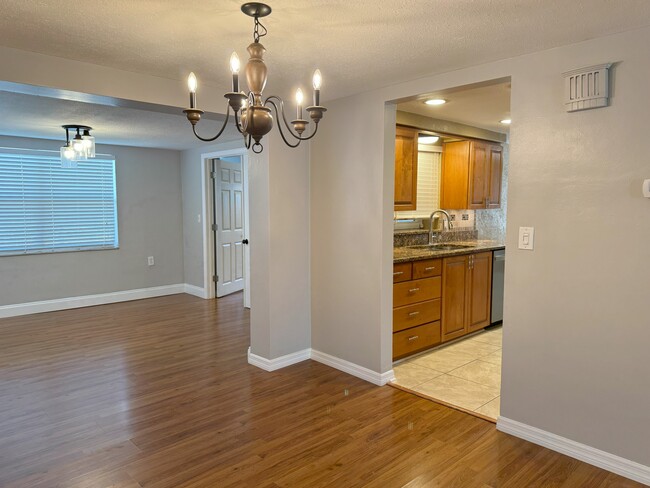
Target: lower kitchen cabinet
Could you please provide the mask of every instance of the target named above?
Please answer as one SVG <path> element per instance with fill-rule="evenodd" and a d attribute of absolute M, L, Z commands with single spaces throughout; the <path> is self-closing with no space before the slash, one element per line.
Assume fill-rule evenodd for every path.
<path fill-rule="evenodd" d="M 441 340 L 440 323 L 441 314 L 442 264 L 441 258 L 423 261 L 395 264 L 393 276 L 393 359 L 399 359 L 414 353 L 422 351 L 439 344 Z"/>
<path fill-rule="evenodd" d="M 486 252 L 471 255 L 469 264 L 470 270 L 469 276 L 467 300 L 468 306 L 467 318 L 468 322 L 468 333 L 474 332 L 490 325 L 491 309 L 491 294 L 492 272 L 492 252 Z"/>
<path fill-rule="evenodd" d="M 451 340 L 466 334 L 467 314 L 467 306 L 469 259 L 468 255 L 443 258 L 443 280 L 442 285 L 443 289 L 442 298 L 442 325 L 441 337 L 443 342 Z"/>
<path fill-rule="evenodd" d="M 476 331 L 490 325 L 492 268 L 492 251 L 451 257 L 395 264 L 393 278 L 393 360 L 400 359 Z"/>
<path fill-rule="evenodd" d="M 490 325 L 492 261 L 492 252 L 485 252 L 468 255 L 445 258 L 443 260 L 442 287 L 442 307 L 441 338 L 442 342 L 452 340 Z"/>
<path fill-rule="evenodd" d="M 440 322 L 437 321 L 398 332 L 393 334 L 393 358 L 398 359 L 426 349 L 440 343 L 441 339 L 440 332 Z"/>

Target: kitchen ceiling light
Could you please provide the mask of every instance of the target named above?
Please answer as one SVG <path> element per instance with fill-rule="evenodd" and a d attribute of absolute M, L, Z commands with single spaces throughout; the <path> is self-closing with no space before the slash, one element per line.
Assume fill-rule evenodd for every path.
<path fill-rule="evenodd" d="M 78 161 L 95 157 L 95 139 L 90 133 L 92 127 L 74 124 L 68 124 L 62 126 L 66 133 L 66 143 L 60 150 L 62 167 L 71 168 L 76 167 Z M 71 140 L 70 135 L 70 131 L 76 131 L 75 137 Z"/>
<path fill-rule="evenodd" d="M 437 98 L 435 99 L 429 99 L 424 102 L 425 104 L 433 106 L 438 106 L 444 104 L 448 102 L 444 99 Z"/>
<path fill-rule="evenodd" d="M 510 125 L 512 121 L 510 120 L 512 119 L 504 119 L 500 120 L 500 123 L 506 125 Z"/>
<path fill-rule="evenodd" d="M 437 136 L 419 136 L 418 138 L 418 142 L 419 144 L 430 145 L 434 144 L 439 141 L 439 137 Z"/>
<path fill-rule="evenodd" d="M 232 91 L 223 95 L 228 101 L 225 120 L 220 130 L 213 138 L 203 138 L 197 134 L 196 127 L 204 112 L 196 107 L 197 79 L 193 72 L 189 75 L 188 86 L 190 93 L 190 107 L 183 111 L 191 124 L 194 135 L 205 143 L 218 139 L 224 131 L 232 109 L 236 128 L 243 135 L 246 148 L 251 148 L 256 153 L 262 152 L 263 147 L 260 141 L 273 127 L 272 107 L 278 121 L 277 125 L 282 138 L 289 147 L 295 148 L 303 141 L 308 140 L 316 135 L 319 123 L 327 109 L 320 105 L 320 90 L 322 82 L 321 72 L 317 69 L 313 75 L 313 105 L 304 108 L 315 125 L 311 135 L 302 137 L 310 121 L 302 119 L 303 109 L 303 93 L 300 87 L 296 93 L 296 119 L 288 122 L 285 113 L 283 99 L 273 95 L 263 99 L 262 94 L 267 81 L 267 68 L 263 59 L 265 48 L 258 40 L 267 34 L 267 29 L 260 23 L 259 19 L 271 14 L 271 7 L 262 3 L 253 2 L 242 5 L 241 9 L 244 14 L 254 18 L 253 42 L 247 47 L 250 57 L 245 67 L 245 73 L 249 92 L 239 91 L 239 80 L 240 60 L 236 53 L 231 54 L 230 65 L 232 77 Z M 289 136 L 289 140 L 285 135 L 283 124 Z"/>

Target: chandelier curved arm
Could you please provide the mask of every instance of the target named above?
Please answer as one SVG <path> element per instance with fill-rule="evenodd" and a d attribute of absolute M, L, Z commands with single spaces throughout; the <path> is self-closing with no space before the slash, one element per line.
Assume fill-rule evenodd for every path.
<path fill-rule="evenodd" d="M 281 136 L 286 145 L 292 148 L 296 148 L 300 144 L 301 140 L 299 140 L 294 144 L 292 143 L 285 137 L 280 120 L 278 120 L 278 129 Z M 273 106 L 276 114 L 276 118 L 280 119 L 279 112 L 277 105 L 270 98 L 265 101 L 265 105 L 269 104 Z M 298 136 L 295 136 L 288 127 L 290 133 L 294 138 L 298 139 Z M 284 119 L 284 114 L 282 111 L 282 113 Z M 285 123 L 286 125 L 286 118 Z"/>
<path fill-rule="evenodd" d="M 199 135 L 196 130 L 196 125 L 192 124 L 192 129 L 195 136 L 202 141 L 207 142 L 211 142 L 215 140 L 221 136 L 225 129 L 227 125 L 229 119 L 230 113 L 230 107 L 228 104 L 227 110 L 226 117 L 222 126 L 218 133 L 213 137 L 211 138 L 204 138 Z"/>
<path fill-rule="evenodd" d="M 299 142 L 294 145 L 288 142 L 284 135 L 280 121 L 278 121 L 278 128 L 283 139 L 286 144 L 293 148 L 297 147 L 301 141 L 309 140 L 316 135 L 318 128 L 318 124 L 316 124 L 313 133 L 307 137 L 303 137 L 294 133 L 286 118 L 284 111 L 284 101 L 279 97 L 274 95 L 269 97 L 265 100 L 264 105 L 272 105 L 276 114 L 276 118 L 280 119 L 280 113 L 281 113 L 283 121 L 290 135 Z M 280 110 L 278 107 L 274 100 L 277 100 L 280 104 Z"/>

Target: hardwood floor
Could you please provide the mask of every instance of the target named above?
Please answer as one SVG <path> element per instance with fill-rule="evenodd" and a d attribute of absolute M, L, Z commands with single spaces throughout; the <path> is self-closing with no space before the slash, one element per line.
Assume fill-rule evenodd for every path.
<path fill-rule="evenodd" d="M 40 488 L 233 487 L 446 487 L 633 487 L 642 485 L 496 431 L 493 424 L 390 387 L 380 388 L 315 362 L 307 361 L 270 374 L 247 364 L 249 314 L 243 310 L 241 293 L 215 302 L 181 295 L 0 320 L 0 486 Z"/>

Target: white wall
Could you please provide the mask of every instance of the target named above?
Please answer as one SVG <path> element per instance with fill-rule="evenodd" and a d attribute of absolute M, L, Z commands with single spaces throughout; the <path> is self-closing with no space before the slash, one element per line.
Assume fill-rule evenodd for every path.
<path fill-rule="evenodd" d="M 99 145 L 96 152 L 112 154 L 116 159 L 116 185 L 118 213 L 119 249 L 0 257 L 0 305 L 23 303 L 183 283 L 183 262 L 181 200 L 180 154 L 176 151 Z M 0 136 L 0 146 L 58 150 L 62 142 Z M 155 256 L 155 267 L 147 266 L 147 256 Z"/>
<path fill-rule="evenodd" d="M 650 177 L 650 139 L 646 136 L 650 99 L 644 95 L 650 83 L 650 29 L 642 29 L 543 52 L 424 78 L 330 103 L 320 136 L 313 141 L 311 154 L 312 326 L 313 347 L 383 373 L 390 368 L 391 305 L 390 284 L 391 268 L 390 229 L 394 148 L 389 101 L 418 94 L 512 75 L 512 118 L 508 205 L 507 258 L 503 378 L 501 408 L 503 416 L 650 466 L 650 370 L 646 354 L 650 335 L 647 304 L 650 297 L 646 280 L 650 273 L 650 201 L 640 197 L 641 180 Z M 612 107 L 569 115 L 564 111 L 562 71 L 609 61 L 615 61 Z M 516 250 L 517 228 L 526 224 L 536 227 L 536 248 L 534 252 Z"/>

